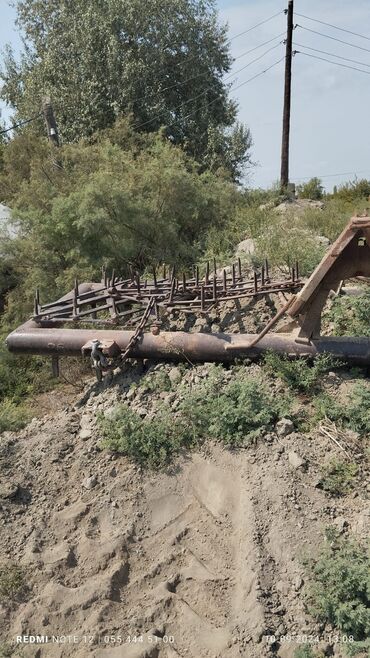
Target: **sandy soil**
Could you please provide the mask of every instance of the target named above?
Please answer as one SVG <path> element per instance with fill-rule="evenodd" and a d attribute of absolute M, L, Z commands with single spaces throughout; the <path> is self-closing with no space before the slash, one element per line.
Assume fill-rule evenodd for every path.
<path fill-rule="evenodd" d="M 327 524 L 363 535 L 369 520 L 365 491 L 333 502 L 317 486 L 319 466 L 327 458 L 338 454 L 331 440 L 293 433 L 279 440 L 273 434 L 249 449 L 232 452 L 210 443 L 203 452 L 184 455 L 168 473 L 144 473 L 123 458 L 97 451 L 96 411 L 110 408 L 119 395 L 118 388 L 103 389 L 96 396 L 92 387 L 81 406 L 57 411 L 33 422 L 19 435 L 7 433 L 0 438 L 0 548 L 2 560 L 16 562 L 26 567 L 29 591 L 22 601 L 0 605 L 0 644 L 12 643 L 20 635 L 75 636 L 63 644 L 18 645 L 15 655 L 34 657 L 157 658 L 293 657 L 296 642 L 270 644 L 267 636 L 305 633 L 322 635 L 324 650 L 332 651 L 325 638 L 329 629 L 318 626 L 305 613 L 302 594 L 305 578 L 301 562 L 304 551 L 315 552 Z M 299 466 L 292 464 L 292 451 L 303 461 Z"/>

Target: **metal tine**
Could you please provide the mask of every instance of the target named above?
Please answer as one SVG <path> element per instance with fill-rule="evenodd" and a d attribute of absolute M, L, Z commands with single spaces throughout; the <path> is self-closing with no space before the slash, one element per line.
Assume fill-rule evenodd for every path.
<path fill-rule="evenodd" d="M 213 267 L 215 276 L 217 276 L 217 267 L 216 258 L 214 258 L 213 261 Z"/>
<path fill-rule="evenodd" d="M 182 276 L 182 280 L 183 292 L 187 291 L 186 290 L 186 276 L 184 272 Z"/>
<path fill-rule="evenodd" d="M 112 270 L 111 283 L 111 287 L 113 288 L 115 284 L 116 278 L 115 269 Z"/>
<path fill-rule="evenodd" d="M 201 300 L 201 311 L 204 311 L 205 309 L 205 299 L 204 290 L 204 286 L 205 285 L 201 284 L 200 292 Z"/>
<path fill-rule="evenodd" d="M 254 291 L 257 292 L 258 290 L 258 276 L 256 271 L 254 271 Z"/>
<path fill-rule="evenodd" d="M 241 260 L 239 256 L 238 261 L 238 274 L 239 278 L 242 278 L 242 271 Z"/>
<path fill-rule="evenodd" d="M 148 288 L 147 287 L 148 281 L 149 280 L 145 279 L 144 284 L 144 289 Z"/>
<path fill-rule="evenodd" d="M 172 282 L 175 278 L 175 275 L 176 271 L 175 264 L 172 269 L 171 276 L 171 280 Z"/>
<path fill-rule="evenodd" d="M 262 265 L 261 272 L 261 283 L 263 287 L 265 284 L 265 267 L 266 266 Z"/>
<path fill-rule="evenodd" d="M 166 266 L 167 265 L 163 264 L 163 279 L 166 279 L 166 274 L 167 274 L 166 270 Z"/>
<path fill-rule="evenodd" d="M 157 268 L 153 267 L 153 279 L 154 287 L 157 288 L 157 282 L 156 269 Z"/>
<path fill-rule="evenodd" d="M 155 302 L 154 306 L 156 318 L 156 319 L 158 322 L 160 318 L 159 311 L 159 307 L 157 302 Z"/>
<path fill-rule="evenodd" d="M 196 287 L 199 287 L 199 266 L 197 266 L 196 269 L 196 278 L 195 283 Z"/>
<path fill-rule="evenodd" d="M 206 266 L 205 281 L 205 285 L 208 285 L 209 281 L 209 269 L 210 269 L 209 265 L 209 261 L 207 261 Z"/>
<path fill-rule="evenodd" d="M 103 265 L 101 269 L 102 274 L 102 278 L 101 281 L 103 285 L 105 282 L 105 275 L 106 273 L 104 265 Z"/>
<path fill-rule="evenodd" d="M 295 264 L 296 274 L 296 279 L 299 280 L 299 266 L 298 259 Z"/>
<path fill-rule="evenodd" d="M 292 267 L 291 272 L 291 278 L 293 283 L 295 282 L 296 276 L 295 276 L 296 274 L 295 267 Z"/>
<path fill-rule="evenodd" d="M 78 281 L 79 280 L 75 279 L 74 287 L 73 302 L 73 316 L 76 316 L 78 313 L 78 298 L 79 286 Z"/>
<path fill-rule="evenodd" d="M 172 303 L 175 291 L 176 285 L 176 279 L 173 279 L 172 281 L 170 293 L 169 298 L 169 302 Z"/>
<path fill-rule="evenodd" d="M 217 282 L 216 273 L 214 273 L 213 280 L 213 300 L 216 301 L 217 301 Z"/>
<path fill-rule="evenodd" d="M 232 285 L 235 286 L 236 281 L 235 264 L 233 264 L 232 267 Z"/>
<path fill-rule="evenodd" d="M 37 315 L 39 314 L 40 310 L 40 293 L 39 288 L 36 288 L 35 294 L 34 305 L 34 314 Z"/>
<path fill-rule="evenodd" d="M 226 271 L 227 270 L 223 269 L 223 292 L 226 293 L 227 291 L 227 278 Z"/>
<path fill-rule="evenodd" d="M 196 267 L 194 263 L 192 266 L 192 273 L 194 280 L 196 276 Z"/>
<path fill-rule="evenodd" d="M 267 258 L 265 260 L 265 269 L 266 279 L 269 279 L 269 264 Z"/>
<path fill-rule="evenodd" d="M 136 278 L 137 290 L 139 297 L 141 293 L 141 286 L 140 275 L 138 272 Z"/>
<path fill-rule="evenodd" d="M 104 286 L 107 287 L 108 285 L 108 281 L 107 272 L 105 268 L 104 269 Z"/>

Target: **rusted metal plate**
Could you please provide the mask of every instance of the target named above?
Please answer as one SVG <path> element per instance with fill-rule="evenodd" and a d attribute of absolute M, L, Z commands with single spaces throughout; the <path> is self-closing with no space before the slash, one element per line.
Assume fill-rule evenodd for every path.
<path fill-rule="evenodd" d="M 289 315 L 294 318 L 306 312 L 311 312 L 311 307 L 320 290 L 325 289 L 327 296 L 335 283 L 339 284 L 341 280 L 359 275 L 370 276 L 370 247 L 368 239 L 363 247 L 358 244 L 358 238 L 367 237 L 369 218 L 355 218 L 351 219 L 349 223 L 340 236 L 331 247 L 296 298 L 288 311 Z"/>

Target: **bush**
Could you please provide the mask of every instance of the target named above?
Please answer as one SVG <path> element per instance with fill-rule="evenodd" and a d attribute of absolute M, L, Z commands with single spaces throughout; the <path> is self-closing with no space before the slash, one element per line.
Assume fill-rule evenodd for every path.
<path fill-rule="evenodd" d="M 323 394 L 314 399 L 314 404 L 316 411 L 316 419 L 319 420 L 326 417 L 330 420 L 339 424 L 343 427 L 356 432 L 361 436 L 365 436 L 370 433 L 370 388 L 364 384 L 356 384 L 351 393 L 347 396 L 348 404 L 341 404 L 328 394 Z"/>
<path fill-rule="evenodd" d="M 0 434 L 5 431 L 16 431 L 23 428 L 26 425 L 30 418 L 30 412 L 22 405 L 18 405 L 8 398 L 0 402 Z"/>
<path fill-rule="evenodd" d="M 0 602 L 3 602 L 11 600 L 19 600 L 26 591 L 27 587 L 25 579 L 25 570 L 21 567 L 12 563 L 5 563 L 0 565 Z"/>
<path fill-rule="evenodd" d="M 297 192 L 299 197 L 302 198 L 314 200 L 318 200 L 322 199 L 324 191 L 324 187 L 323 187 L 321 179 L 317 178 L 318 177 L 313 177 L 306 183 L 297 186 Z"/>
<path fill-rule="evenodd" d="M 284 381 L 290 388 L 301 392 L 308 393 L 320 387 L 322 383 L 322 377 L 331 370 L 340 366 L 341 364 L 338 360 L 333 358 L 331 354 L 320 354 L 311 363 L 304 359 L 290 360 L 287 356 L 278 354 L 274 352 L 268 352 L 264 357 L 263 363 L 269 375 L 274 377 L 278 377 Z"/>
<path fill-rule="evenodd" d="M 289 404 L 284 398 L 277 398 L 270 393 L 261 381 L 246 378 L 244 369 L 235 372 L 233 381 L 224 384 L 222 368 L 215 366 L 211 369 L 208 379 L 192 389 L 181 389 L 183 398 L 175 415 L 164 401 L 158 408 L 154 417 L 143 419 L 126 405 L 119 406 L 113 415 L 108 418 L 100 416 L 99 423 L 104 436 L 100 446 L 126 455 L 142 466 L 158 468 L 168 464 L 182 449 L 196 446 L 208 439 L 215 439 L 224 443 L 228 446 L 239 446 L 246 445 L 271 428 L 277 420 L 288 412 Z"/>
<path fill-rule="evenodd" d="M 99 422 L 104 437 L 100 446 L 125 455 L 143 467 L 158 468 L 165 466 L 178 454 L 183 447 L 189 447 L 192 443 L 192 438 L 186 427 L 180 422 L 175 421 L 172 415 L 163 408 L 155 418 L 143 419 L 126 405 L 120 405 L 110 418 L 100 417 Z"/>
<path fill-rule="evenodd" d="M 339 296 L 334 299 L 331 308 L 325 313 L 325 323 L 330 322 L 333 324 L 332 334 L 339 336 L 347 335 L 359 337 L 370 337 L 370 292 L 365 292 L 359 297 Z"/>
<path fill-rule="evenodd" d="M 332 460 L 322 471 L 320 483 L 321 488 L 333 496 L 342 496 L 349 493 L 353 489 L 358 469 L 357 465 L 354 463 L 342 461 Z"/>
<path fill-rule="evenodd" d="M 305 561 L 310 578 L 310 582 L 306 594 L 307 605 L 310 613 L 320 621 L 329 623 L 346 634 L 352 636 L 356 642 L 361 642 L 367 639 L 370 633 L 370 557 L 367 547 L 351 539 L 340 537 L 332 531 L 327 531 L 327 541 L 321 549 L 317 559 L 310 558 Z"/>
<path fill-rule="evenodd" d="M 203 437 L 207 437 L 222 441 L 229 446 L 241 446 L 253 441 L 264 432 L 272 428 L 277 419 L 288 412 L 288 404 L 285 399 L 272 396 L 261 380 L 246 378 L 240 373 L 219 392 L 215 381 L 199 387 L 197 391 L 188 395 L 180 406 L 180 410 L 186 418 L 187 423 L 194 423 L 197 429 Z"/>

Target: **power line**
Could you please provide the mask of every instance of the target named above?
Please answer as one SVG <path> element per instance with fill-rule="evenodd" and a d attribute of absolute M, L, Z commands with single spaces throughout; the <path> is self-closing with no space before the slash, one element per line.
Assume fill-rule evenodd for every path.
<path fill-rule="evenodd" d="M 0 135 L 4 134 L 13 130 L 17 129 L 17 128 L 29 123 L 42 116 L 41 113 L 37 115 L 35 115 L 35 116 L 20 122 L 8 128 L 1 131 L 0 130 Z"/>
<path fill-rule="evenodd" d="M 253 76 L 236 87 L 235 87 L 233 91 L 235 91 L 240 88 L 266 73 L 283 61 L 285 59 L 285 55 L 283 57 L 276 61 L 271 65 L 267 68 Z M 195 112 L 191 112 L 182 119 L 186 119 L 195 114 Z M 215 98 L 207 104 L 210 105 L 217 101 L 219 99 Z M 208 131 L 208 127 L 207 130 L 201 135 L 199 139 L 201 140 L 207 133 Z"/>
<path fill-rule="evenodd" d="M 176 82 L 156 92 L 155 91 L 145 94 L 130 101 L 132 105 L 133 104 L 147 99 L 153 96 L 164 93 L 164 92 L 174 88 L 180 87 L 207 74 L 204 73 L 199 73 L 189 78 L 188 78 L 181 82 Z M 234 58 L 234 62 L 255 51 L 262 47 L 271 43 L 285 34 L 284 32 L 283 32 L 251 49 L 241 54 Z M 224 80 L 226 80 L 234 75 L 242 69 L 233 73 Z"/>
<path fill-rule="evenodd" d="M 358 64 L 366 67 L 370 67 L 370 64 L 351 59 L 341 56 L 337 54 L 331 53 L 317 49 L 301 44 L 294 42 L 295 47 L 296 46 L 305 48 L 309 50 L 330 56 L 332 56 L 343 60 L 346 61 Z"/>
<path fill-rule="evenodd" d="M 328 26 L 341 31 L 367 40 L 370 41 L 370 37 L 362 35 L 358 33 L 340 27 L 320 20 L 312 18 L 302 14 L 295 12 L 295 15 L 320 24 Z"/>
<path fill-rule="evenodd" d="M 310 32 L 338 42 L 364 51 L 366 52 L 370 52 L 370 49 L 365 48 L 351 43 L 322 33 L 311 29 L 306 27 L 299 24 L 296 24 L 295 28 L 296 27 L 300 27 L 300 28 Z"/>
<path fill-rule="evenodd" d="M 228 40 L 232 41 L 237 38 L 248 33 L 253 30 L 265 24 L 283 13 L 285 13 L 281 11 L 277 12 L 277 13 L 262 21 L 250 28 L 233 36 L 233 37 Z"/>
<path fill-rule="evenodd" d="M 261 55 L 250 62 L 246 65 L 236 71 L 225 78 L 225 80 L 235 76 L 235 75 L 251 65 L 256 62 L 263 58 L 263 57 L 281 44 L 279 43 L 274 46 L 266 51 Z M 194 101 L 208 93 L 209 88 L 192 98 L 188 100 L 174 108 L 174 111 L 180 109 L 185 105 Z M 162 116 L 164 110 L 158 114 L 144 122 L 141 123 L 132 127 L 136 130 L 151 123 Z M 212 103 L 220 99 L 216 98 Z"/>
<path fill-rule="evenodd" d="M 361 69 L 354 67 L 329 60 L 325 58 L 319 57 L 315 55 L 311 55 L 311 54 L 300 51 L 295 51 L 294 55 L 295 54 L 300 54 L 312 58 L 326 62 L 345 68 L 353 70 L 364 73 L 370 75 L 370 71 L 365 71 Z"/>
<path fill-rule="evenodd" d="M 367 170 L 362 170 L 347 172 L 343 172 L 334 174 L 320 175 L 314 176 L 317 178 L 321 179 L 334 177 L 343 176 L 350 176 L 352 175 L 356 176 L 359 174 L 363 173 L 367 173 L 369 172 L 368 168 Z M 309 180 L 313 178 L 313 176 L 307 176 L 303 177 L 295 177 L 295 180 Z"/>

